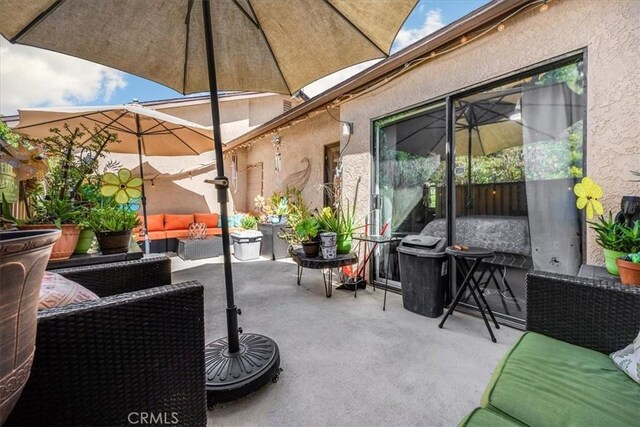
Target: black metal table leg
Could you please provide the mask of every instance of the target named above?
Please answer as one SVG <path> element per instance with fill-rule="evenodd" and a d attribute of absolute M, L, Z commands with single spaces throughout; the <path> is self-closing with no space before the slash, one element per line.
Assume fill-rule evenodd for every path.
<path fill-rule="evenodd" d="M 298 264 L 297 275 L 297 285 L 300 286 L 301 282 L 301 280 L 303 269 L 304 268 L 299 265 Z"/>
<path fill-rule="evenodd" d="M 493 251 L 483 248 L 473 247 L 461 249 L 453 246 L 445 249 L 446 253 L 452 256 L 455 261 L 457 269 L 464 278 L 453 302 L 439 325 L 441 329 L 450 314 L 451 315 L 459 303 L 465 291 L 468 289 L 478 308 L 491 338 L 492 342 L 497 342 L 485 311 L 489 314 L 497 329 L 500 329 L 497 321 L 491 309 L 482 292 L 479 282 L 474 276 L 484 258 L 493 257 Z M 474 260 L 470 267 L 466 260 Z M 483 278 L 486 272 L 481 275 Z"/>
<path fill-rule="evenodd" d="M 327 280 L 326 275 L 324 269 L 322 272 L 325 289 L 325 294 L 328 299 L 332 296 L 332 281 L 333 269 L 329 267 L 329 281 L 327 284 Z"/>
<path fill-rule="evenodd" d="M 390 262 L 391 254 L 391 249 L 389 244 L 387 263 L 385 275 L 385 289 L 384 294 L 383 311 L 386 311 L 386 300 L 388 287 L 389 271 Z"/>

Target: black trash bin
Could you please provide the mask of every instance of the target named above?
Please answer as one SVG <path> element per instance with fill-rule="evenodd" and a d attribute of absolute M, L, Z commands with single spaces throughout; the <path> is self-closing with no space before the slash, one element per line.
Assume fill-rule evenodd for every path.
<path fill-rule="evenodd" d="M 445 290 L 447 273 L 446 254 L 445 255 L 446 240 L 442 238 L 420 235 L 409 235 L 404 238 L 398 248 L 400 273 L 403 303 L 404 308 L 412 312 L 428 317 L 435 318 L 440 316 L 443 312 Z"/>

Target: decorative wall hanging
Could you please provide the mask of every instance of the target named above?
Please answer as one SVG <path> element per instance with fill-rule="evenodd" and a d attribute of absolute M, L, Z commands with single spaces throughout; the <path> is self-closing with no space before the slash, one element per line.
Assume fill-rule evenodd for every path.
<path fill-rule="evenodd" d="M 235 151 L 232 155 L 231 160 L 231 183 L 233 188 L 233 192 L 236 193 L 238 188 L 238 157 Z"/>
<path fill-rule="evenodd" d="M 286 177 L 283 181 L 281 185 L 277 187 L 276 192 L 281 193 L 285 192 L 287 188 L 288 189 L 294 188 L 300 191 L 302 191 L 306 185 L 310 177 L 311 169 L 311 163 L 309 158 L 306 157 L 301 160 L 302 163 L 306 163 L 305 168 L 299 171 L 293 173 Z"/>
<path fill-rule="evenodd" d="M 282 142 L 282 137 L 278 135 L 276 135 L 272 138 L 272 142 L 274 146 L 276 151 L 275 156 L 275 172 L 277 176 L 281 172 L 282 164 L 282 159 L 280 151 L 280 147 Z"/>

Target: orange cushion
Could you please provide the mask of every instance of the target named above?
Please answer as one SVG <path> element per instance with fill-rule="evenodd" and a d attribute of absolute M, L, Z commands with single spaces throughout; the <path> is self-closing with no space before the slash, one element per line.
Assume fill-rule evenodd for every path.
<path fill-rule="evenodd" d="M 194 222 L 194 218 L 192 214 L 186 215 L 165 214 L 164 219 L 165 222 L 164 227 L 164 231 L 173 230 L 187 230 L 190 224 Z"/>
<path fill-rule="evenodd" d="M 162 213 L 160 214 L 147 215 L 147 220 L 148 232 L 159 231 L 164 231 L 164 226 L 165 214 Z M 141 217 L 141 221 L 143 221 L 142 219 Z"/>
<path fill-rule="evenodd" d="M 152 232 L 148 232 L 149 238 L 151 240 L 162 240 L 166 239 L 166 232 L 162 231 L 150 231 Z M 144 241 L 144 237 L 143 235 L 141 236 L 138 232 L 134 235 L 136 242 Z"/>
<path fill-rule="evenodd" d="M 188 237 L 189 232 L 187 231 L 189 230 L 168 230 L 170 231 L 166 231 L 166 236 L 168 239 L 171 238 L 177 238 Z"/>
<path fill-rule="evenodd" d="M 219 215 L 218 213 L 194 213 L 194 222 L 202 223 L 206 224 L 208 228 L 214 228 L 218 227 L 218 223 Z"/>

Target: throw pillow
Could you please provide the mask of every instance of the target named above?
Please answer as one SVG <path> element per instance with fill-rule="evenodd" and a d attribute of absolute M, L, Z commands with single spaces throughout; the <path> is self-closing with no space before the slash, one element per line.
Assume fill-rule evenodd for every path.
<path fill-rule="evenodd" d="M 46 271 L 44 275 L 40 292 L 38 310 L 52 308 L 85 301 L 98 300 L 98 296 L 89 290 L 79 284 L 64 277 L 58 274 Z"/>
<path fill-rule="evenodd" d="M 631 345 L 629 345 L 623 349 L 611 354 L 610 357 L 617 366 L 631 378 L 636 382 L 640 384 L 640 332 Z"/>

